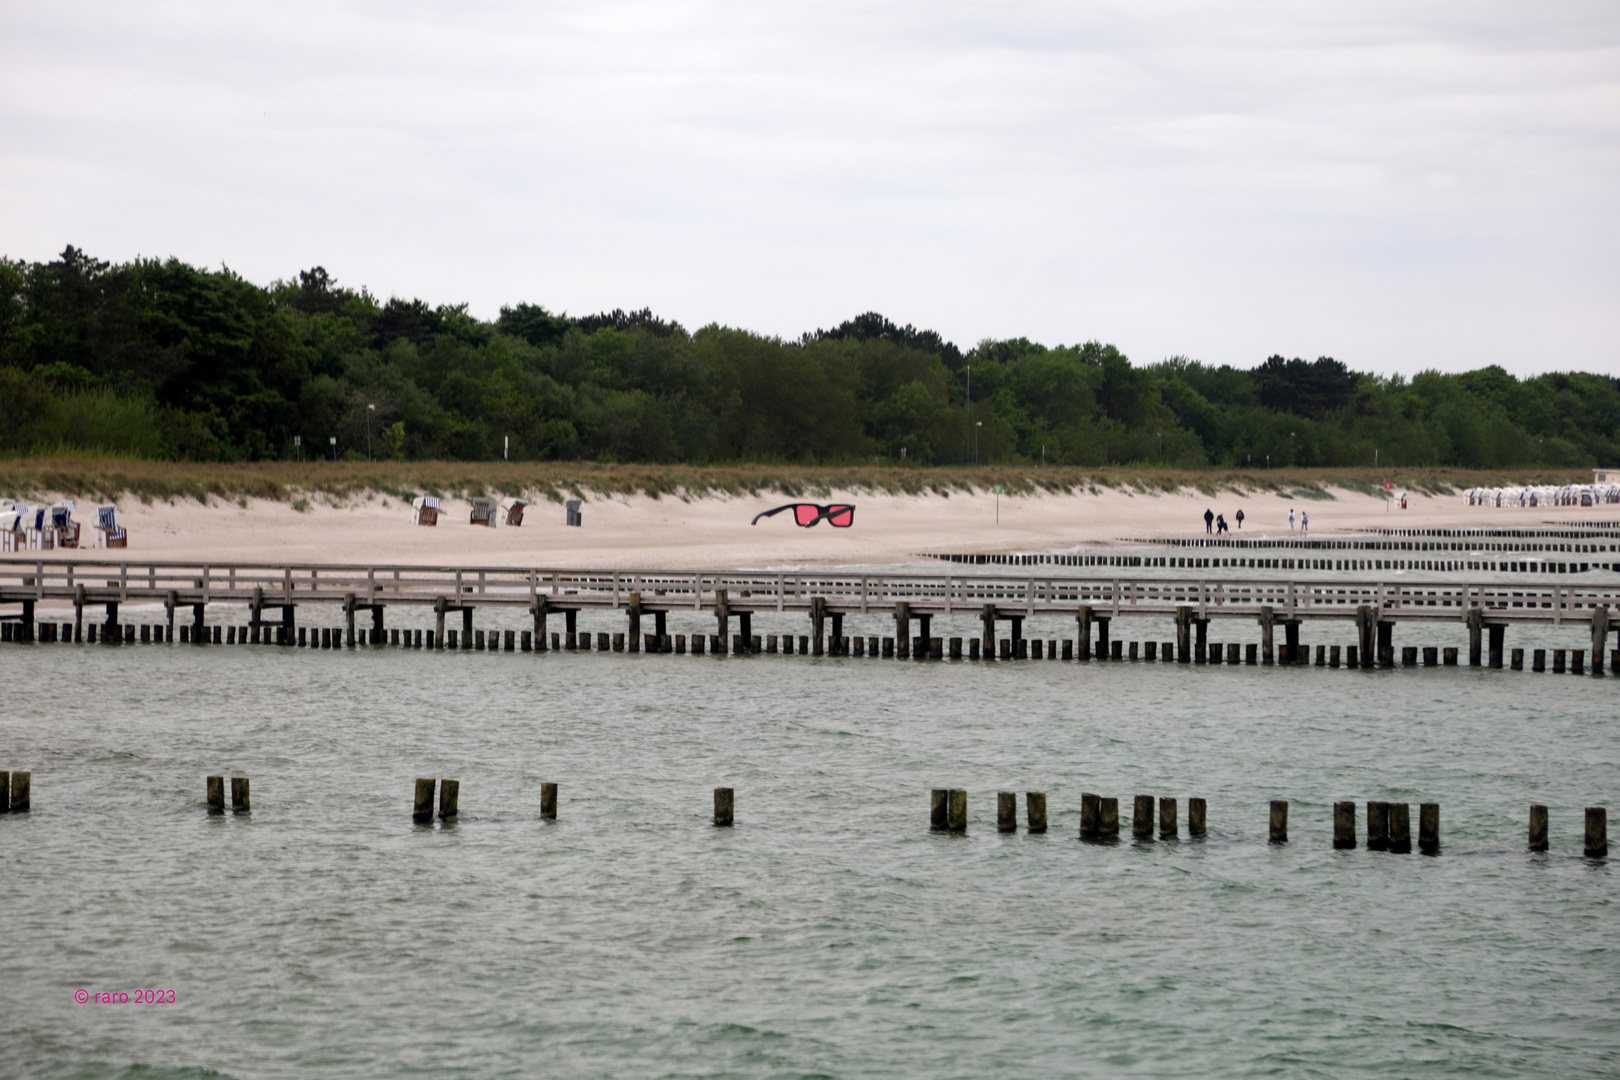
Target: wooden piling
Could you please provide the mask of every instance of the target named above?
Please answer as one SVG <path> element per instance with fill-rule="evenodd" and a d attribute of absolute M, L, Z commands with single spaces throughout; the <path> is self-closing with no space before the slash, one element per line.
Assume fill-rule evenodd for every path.
<path fill-rule="evenodd" d="M 1118 799 L 1114 797 L 1104 797 L 1099 800 L 1098 821 L 1098 837 L 1105 840 L 1117 839 L 1119 832 L 1119 810 Z"/>
<path fill-rule="evenodd" d="M 1158 662 L 1158 643 L 1152 640 L 1145 642 L 1144 655 L 1145 662 Z"/>
<path fill-rule="evenodd" d="M 246 813 L 251 811 L 249 777 L 231 777 L 231 788 L 232 808 L 234 813 Z"/>
<path fill-rule="evenodd" d="M 1511 650 L 1511 658 L 1510 662 L 1511 670 L 1522 671 L 1524 667 L 1524 656 L 1525 650 L 1521 648 L 1516 648 Z"/>
<path fill-rule="evenodd" d="M 1585 649 L 1573 649 L 1571 652 L 1571 663 L 1570 670 L 1571 674 L 1578 675 L 1584 674 L 1584 663 Z"/>
<path fill-rule="evenodd" d="M 1418 647 L 1403 647 L 1401 663 L 1406 667 L 1414 667 L 1418 665 Z"/>
<path fill-rule="evenodd" d="M 1534 804 L 1530 807 L 1528 833 L 1528 850 L 1534 852 L 1547 851 L 1549 847 L 1548 838 L 1548 808 L 1541 804 Z"/>
<path fill-rule="evenodd" d="M 1269 841 L 1274 844 L 1287 843 L 1287 828 L 1288 802 L 1284 800 L 1272 800 L 1270 804 L 1269 825 Z"/>
<path fill-rule="evenodd" d="M 948 813 L 949 789 L 932 789 L 930 805 L 930 828 L 935 831 L 945 831 L 948 827 Z"/>
<path fill-rule="evenodd" d="M 1206 835 L 1206 825 L 1207 805 L 1205 799 L 1196 797 L 1188 799 L 1188 833 L 1190 837 L 1201 837 Z"/>
<path fill-rule="evenodd" d="M 1553 665 L 1552 669 L 1553 673 L 1560 674 L 1565 673 L 1566 669 L 1566 650 L 1562 648 L 1556 648 L 1552 650 L 1553 660 Z"/>
<path fill-rule="evenodd" d="M 1384 801 L 1368 801 L 1367 806 L 1367 849 L 1371 851 L 1387 851 L 1389 847 L 1389 803 Z"/>
<path fill-rule="evenodd" d="M 555 820 L 557 816 L 557 807 L 558 785 L 554 782 L 541 782 L 541 796 L 540 817 L 545 820 Z"/>
<path fill-rule="evenodd" d="M 208 812 L 220 814 L 224 813 L 224 782 L 222 776 L 207 776 L 206 781 L 206 803 Z"/>
<path fill-rule="evenodd" d="M 1032 834 L 1040 834 L 1047 832 L 1047 821 L 1046 796 L 1044 792 L 1025 792 L 1027 831 Z"/>
<path fill-rule="evenodd" d="M 31 811 L 31 771 L 13 771 L 10 775 L 10 788 L 7 800 L 7 811 L 14 813 Z"/>
<path fill-rule="evenodd" d="M 1353 849 L 1357 847 L 1356 834 L 1356 809 L 1354 801 L 1336 801 L 1334 805 L 1334 833 L 1333 848 L 1342 850 Z"/>
<path fill-rule="evenodd" d="M 947 821 L 949 831 L 956 832 L 965 832 L 967 821 L 967 795 L 964 789 L 951 789 L 949 795 Z"/>
<path fill-rule="evenodd" d="M 0 771 L 0 813 L 8 813 L 10 808 L 10 785 L 11 773 L 6 771 Z"/>
<path fill-rule="evenodd" d="M 457 816 L 459 793 L 459 780 L 451 779 L 440 779 L 439 784 L 439 820 L 448 820 Z"/>
<path fill-rule="evenodd" d="M 1245 647 L 1244 660 L 1245 666 L 1256 666 L 1258 663 L 1258 646 L 1255 644 L 1248 644 Z"/>
<path fill-rule="evenodd" d="M 1546 649 L 1534 649 L 1532 656 L 1532 671 L 1538 673 L 1544 673 L 1546 670 Z"/>
<path fill-rule="evenodd" d="M 1133 837 L 1139 840 L 1149 840 L 1153 839 L 1154 815 L 1154 801 L 1152 796 L 1146 795 L 1135 795 L 1133 802 Z"/>
<path fill-rule="evenodd" d="M 1345 648 L 1346 666 L 1351 669 L 1355 669 L 1360 667 L 1360 648 L 1356 645 L 1352 645 Z"/>
<path fill-rule="evenodd" d="M 1585 811 L 1585 831 L 1584 854 L 1590 858 L 1603 858 L 1607 856 L 1606 819 L 1606 807 L 1587 807 Z M 15 798 L 15 774 L 13 784 Z"/>
<path fill-rule="evenodd" d="M 1409 804 L 1404 802 L 1392 802 L 1388 804 L 1388 850 L 1393 853 L 1410 853 L 1412 849 L 1409 810 Z"/>
<path fill-rule="evenodd" d="M 1016 792 L 998 792 L 997 801 L 997 825 L 998 831 L 1003 833 L 1016 832 L 1017 826 L 1017 803 Z"/>
<path fill-rule="evenodd" d="M 975 661 L 982 659 L 980 654 L 981 642 L 979 638 L 971 638 L 968 642 L 968 648 L 969 646 L 968 659 Z"/>
<path fill-rule="evenodd" d="M 1092 793 L 1082 793 L 1081 800 L 1080 839 L 1096 839 L 1100 834 L 1100 797 Z"/>
<path fill-rule="evenodd" d="M 1420 808 L 1419 833 L 1419 852 L 1426 855 L 1437 855 L 1440 849 L 1439 832 L 1439 803 L 1421 803 Z"/>
<path fill-rule="evenodd" d="M 1329 653 L 1328 666 L 1333 669 L 1339 668 L 1341 660 L 1341 646 L 1331 646 Z"/>
<path fill-rule="evenodd" d="M 733 825 L 734 819 L 734 788 L 715 788 L 714 793 L 714 825 L 718 827 L 729 827 Z"/>
<path fill-rule="evenodd" d="M 1176 839 L 1178 834 L 1177 800 L 1172 797 L 1160 797 L 1159 802 L 1159 834 L 1162 839 Z"/>
<path fill-rule="evenodd" d="M 1448 647 L 1443 649 L 1443 666 L 1458 666 L 1458 649 L 1455 647 Z"/>
<path fill-rule="evenodd" d="M 951 660 L 961 660 L 963 656 L 963 638 L 959 637 L 953 637 L 949 639 L 949 656 Z"/>
<path fill-rule="evenodd" d="M 416 822 L 423 823 L 432 822 L 433 808 L 436 780 L 429 778 L 416 778 L 415 783 L 413 818 Z"/>

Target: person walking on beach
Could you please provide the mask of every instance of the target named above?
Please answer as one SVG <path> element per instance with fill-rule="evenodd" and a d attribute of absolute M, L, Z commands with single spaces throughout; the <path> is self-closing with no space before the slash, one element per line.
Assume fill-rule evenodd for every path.
<path fill-rule="evenodd" d="M 1245 517 L 1243 510 L 1240 508 L 1236 511 L 1235 518 L 1238 530 L 1241 531 L 1242 525 Z"/>
<path fill-rule="evenodd" d="M 1308 533 L 1308 512 L 1304 511 L 1301 511 L 1301 530 L 1302 535 Z"/>
<path fill-rule="evenodd" d="M 1213 532 L 1213 525 L 1214 515 L 1211 509 L 1206 509 L 1204 516 L 1206 527 L 1206 533 Z"/>
<path fill-rule="evenodd" d="M 1216 536 L 1226 535 L 1228 532 L 1228 526 L 1223 514 L 1216 516 Z"/>
<path fill-rule="evenodd" d="M 1291 533 L 1295 528 L 1295 512 L 1291 507 L 1289 514 L 1289 525 Z"/>

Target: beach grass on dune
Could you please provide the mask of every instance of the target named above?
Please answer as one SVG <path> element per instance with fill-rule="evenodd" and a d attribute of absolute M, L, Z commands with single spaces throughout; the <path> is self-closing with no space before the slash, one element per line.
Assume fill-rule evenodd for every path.
<path fill-rule="evenodd" d="M 509 496 L 560 501 L 568 497 L 629 496 L 696 498 L 775 494 L 790 498 L 827 498 L 832 492 L 944 496 L 992 490 L 996 484 L 1011 495 L 1119 492 L 1150 495 L 1186 491 L 1207 494 L 1269 492 L 1306 499 L 1332 498 L 1333 489 L 1376 495 L 1388 480 L 1401 490 L 1438 495 L 1477 486 L 1534 483 L 1559 484 L 1589 481 L 1589 471 L 1562 469 L 1491 471 L 1438 468 L 1404 469 L 1207 469 L 1001 465 L 973 467 L 607 464 L 586 462 L 267 462 L 234 464 L 67 458 L 0 460 L 0 495 L 18 500 L 58 496 L 109 501 L 130 497 L 143 501 L 263 499 L 291 503 L 313 496 L 339 502 L 380 493 L 406 501 L 421 493 L 443 497 Z"/>

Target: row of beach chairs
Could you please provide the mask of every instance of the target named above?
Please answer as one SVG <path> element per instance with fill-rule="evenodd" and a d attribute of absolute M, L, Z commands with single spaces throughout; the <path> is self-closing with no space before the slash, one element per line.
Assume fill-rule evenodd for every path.
<path fill-rule="evenodd" d="M 527 501 L 508 497 L 497 504 L 494 499 L 480 497 L 472 500 L 470 524 L 494 528 L 499 524 L 516 527 L 522 526 L 523 516 Z M 442 506 L 439 497 L 423 496 L 413 500 L 413 524 L 436 527 Z"/>
<path fill-rule="evenodd" d="M 76 501 L 68 500 L 49 506 L 31 506 L 0 498 L 0 551 L 45 550 L 79 548 L 81 543 L 81 526 L 72 516 L 76 509 Z M 111 505 L 97 506 L 96 530 L 101 547 L 116 548 L 127 547 L 127 531 L 116 523 L 116 508 Z"/>

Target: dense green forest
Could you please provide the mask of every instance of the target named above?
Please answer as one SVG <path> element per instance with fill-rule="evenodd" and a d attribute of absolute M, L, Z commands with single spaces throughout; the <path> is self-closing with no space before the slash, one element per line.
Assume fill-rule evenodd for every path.
<path fill-rule="evenodd" d="M 0 452 L 15 456 L 94 454 L 206 461 L 285 459 L 303 455 L 346 458 L 484 460 L 501 458 L 660 462 L 955 463 L 1155 464 L 1181 466 L 1452 466 L 1484 468 L 1620 464 L 1620 380 L 1586 373 L 1549 374 L 1521 381 L 1496 366 L 1454 375 L 1426 372 L 1407 379 L 1354 372 L 1336 360 L 1267 359 L 1248 370 L 1179 358 L 1139 367 L 1110 344 L 1044 346 L 1025 339 L 985 340 L 966 352 L 932 333 L 869 314 L 789 341 L 711 324 L 692 333 L 645 310 L 573 317 L 523 303 L 484 323 L 459 306 L 389 299 L 341 287 L 320 267 L 262 288 L 227 270 L 206 271 L 172 259 L 109 265 L 71 247 L 48 264 L 0 259 Z"/>

